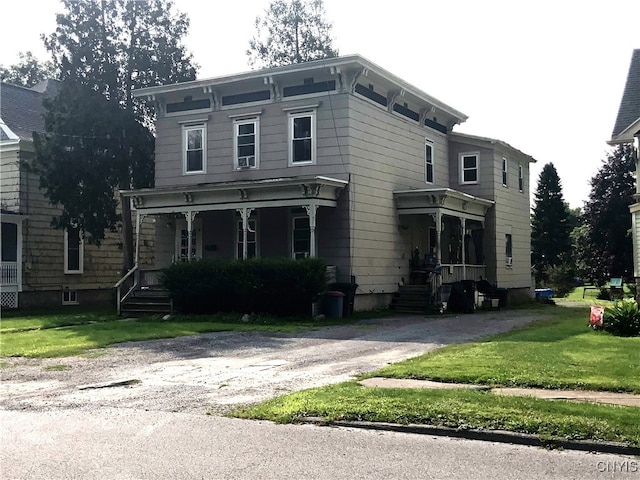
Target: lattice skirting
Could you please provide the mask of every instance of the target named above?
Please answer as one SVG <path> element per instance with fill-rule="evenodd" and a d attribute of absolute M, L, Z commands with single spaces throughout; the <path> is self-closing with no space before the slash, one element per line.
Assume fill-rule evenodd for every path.
<path fill-rule="evenodd" d="M 0 292 L 0 305 L 4 308 L 18 308 L 18 292 L 6 292 L 2 291 L 4 292 Z"/>

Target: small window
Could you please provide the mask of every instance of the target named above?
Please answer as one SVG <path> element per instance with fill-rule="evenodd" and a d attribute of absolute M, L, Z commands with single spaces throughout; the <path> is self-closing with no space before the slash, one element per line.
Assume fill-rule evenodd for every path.
<path fill-rule="evenodd" d="M 316 151 L 315 137 L 316 123 L 316 116 L 315 112 L 310 112 L 290 114 L 289 119 L 289 151 L 290 165 L 310 164 L 315 163 Z"/>
<path fill-rule="evenodd" d="M 507 163 L 507 159 L 503 157 L 502 160 L 502 185 L 506 187 L 508 186 Z"/>
<path fill-rule="evenodd" d="M 256 118 L 252 119 L 238 120 L 234 122 L 234 136 L 235 168 L 238 169 L 258 168 L 259 142 L 259 122 Z"/>
<path fill-rule="evenodd" d="M 519 191 L 522 192 L 524 191 L 524 171 L 522 165 L 518 165 L 518 179 Z"/>
<path fill-rule="evenodd" d="M 247 257 L 248 259 L 257 257 L 257 224 L 256 219 L 248 219 L 247 224 Z M 242 219 L 238 219 L 237 223 L 236 238 L 237 247 L 236 258 L 243 259 L 243 236 L 244 236 Z"/>
<path fill-rule="evenodd" d="M 434 183 L 434 174 L 433 151 L 433 143 L 430 139 L 425 139 L 425 183 Z"/>
<path fill-rule="evenodd" d="M 72 227 L 65 230 L 64 235 L 64 274 L 79 274 L 83 273 L 83 242 L 81 236 L 81 232 L 79 228 Z"/>
<path fill-rule="evenodd" d="M 460 177 L 461 183 L 478 183 L 479 159 L 479 154 L 460 154 L 460 166 L 461 170 Z"/>
<path fill-rule="evenodd" d="M 73 290 L 65 289 L 62 293 L 62 304 L 65 305 L 74 305 L 78 304 L 77 290 Z"/>
<path fill-rule="evenodd" d="M 183 145 L 184 150 L 183 171 L 185 174 L 198 173 L 204 173 L 206 170 L 206 127 L 203 125 L 184 127 L 183 132 Z"/>
<path fill-rule="evenodd" d="M 512 266 L 513 264 L 512 238 L 512 234 L 505 234 L 505 255 L 506 257 L 505 262 L 508 267 Z"/>
<path fill-rule="evenodd" d="M 310 244 L 311 234 L 309 218 L 308 216 L 302 216 L 298 217 L 293 217 L 292 232 L 293 259 L 302 259 L 310 256 Z"/>

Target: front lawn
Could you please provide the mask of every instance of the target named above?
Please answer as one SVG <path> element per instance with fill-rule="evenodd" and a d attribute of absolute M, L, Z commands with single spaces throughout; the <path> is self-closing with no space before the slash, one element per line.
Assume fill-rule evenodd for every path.
<path fill-rule="evenodd" d="M 616 337 L 604 332 L 595 332 L 587 328 L 589 309 L 577 308 L 549 307 L 557 309 L 553 318 L 532 326 L 481 341 L 446 347 L 433 352 L 386 367 L 369 375 L 397 378 L 426 379 L 458 383 L 475 383 L 496 386 L 517 386 L 561 389 L 566 388 L 604 390 L 640 393 L 640 337 L 630 338 Z"/>
<path fill-rule="evenodd" d="M 367 317 L 367 314 L 356 315 L 350 319 L 330 319 L 322 321 L 314 321 L 308 318 L 282 318 L 262 316 L 253 316 L 249 322 L 241 322 L 239 314 L 189 315 L 173 315 L 167 321 L 158 316 L 144 317 L 137 319 L 121 319 L 113 313 L 103 312 L 70 312 L 68 313 L 56 313 L 48 315 L 42 312 L 24 314 L 14 313 L 9 320 L 3 318 L 1 328 L 0 357 L 57 357 L 81 354 L 91 349 L 103 348 L 118 343 L 130 341 L 140 341 L 191 335 L 209 332 L 224 331 L 257 331 L 277 333 L 291 333 L 322 326 L 343 324 L 349 321 Z M 378 316 L 385 316 L 389 312 L 381 312 Z"/>
<path fill-rule="evenodd" d="M 554 437 L 614 441 L 640 446 L 640 408 L 501 395 L 481 391 L 368 388 L 353 382 L 298 392 L 271 400 L 256 406 L 239 409 L 231 415 L 244 418 L 265 419 L 281 422 L 295 422 L 304 417 L 321 417 L 327 420 L 349 420 L 440 425 L 464 429 L 474 428 L 507 430 L 538 435 L 545 438 Z M 491 385 L 611 390 L 640 393 L 640 338 L 621 338 L 588 329 L 588 308 L 546 306 L 544 316 L 552 317 L 534 325 L 467 344 L 451 346 L 367 374 L 362 377 L 382 376 L 400 378 L 428 379 L 462 383 L 477 383 Z M 517 315 L 518 310 L 509 310 L 503 315 Z"/>

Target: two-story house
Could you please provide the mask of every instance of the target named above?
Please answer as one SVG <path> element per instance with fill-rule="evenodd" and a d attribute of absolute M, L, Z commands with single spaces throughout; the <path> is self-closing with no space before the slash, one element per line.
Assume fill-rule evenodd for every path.
<path fill-rule="evenodd" d="M 337 269 L 337 281 L 354 281 L 359 285 L 354 308 L 361 310 L 386 305 L 400 284 L 411 281 L 412 257 L 427 257 L 442 265 L 440 282 L 483 278 L 508 289 L 512 299 L 531 297 L 529 198 L 529 165 L 534 159 L 501 141 L 451 131 L 468 117 L 359 55 L 353 55 L 233 75 L 137 90 L 134 95 L 154 103 L 157 111 L 155 188 L 124 192 L 138 212 L 138 226 L 150 219 L 155 222 L 155 267 L 159 269 L 177 261 L 193 258 L 223 259 L 280 256 L 295 258 L 320 256 Z"/>
<path fill-rule="evenodd" d="M 623 94 L 609 144 L 613 145 L 622 144 L 634 144 L 636 153 L 636 158 L 640 157 L 640 49 L 634 49 Z M 636 192 L 635 196 L 636 202 L 629 207 L 632 218 L 632 237 L 634 264 L 634 275 L 637 285 L 640 285 L 640 184 L 637 180 L 640 173 L 640 164 L 636 161 Z"/>
<path fill-rule="evenodd" d="M 78 229 L 60 230 L 51 227 L 52 218 L 60 213 L 60 208 L 50 204 L 39 186 L 39 178 L 24 167 L 34 157 L 33 132 L 45 132 L 43 98 L 57 93 L 57 81 L 44 81 L 30 89 L 5 83 L 0 84 L 0 182 L 1 232 L 0 239 L 2 255 L 0 293 L 2 308 L 45 306 L 101 304 L 106 305 L 112 303 L 114 283 L 121 277 L 122 257 L 120 234 L 109 234 L 100 247 L 85 243 Z"/>

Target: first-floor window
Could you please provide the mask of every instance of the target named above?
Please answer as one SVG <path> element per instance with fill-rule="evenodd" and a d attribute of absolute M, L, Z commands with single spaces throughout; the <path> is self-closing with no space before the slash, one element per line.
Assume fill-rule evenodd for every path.
<path fill-rule="evenodd" d="M 189 258 L 189 236 L 188 229 L 180 229 L 179 259 L 179 261 L 185 262 L 186 261 L 197 258 L 197 254 L 198 248 L 196 231 L 192 229 L 191 236 L 191 255 Z"/>
<path fill-rule="evenodd" d="M 78 274 L 83 273 L 83 245 L 80 228 L 74 227 L 70 227 L 65 230 L 64 237 L 64 273 L 71 274 Z"/>
<path fill-rule="evenodd" d="M 309 217 L 307 216 L 302 216 L 298 217 L 293 217 L 292 233 L 293 233 L 292 243 L 293 247 L 293 259 L 302 259 L 310 256 L 311 240 L 311 235 Z"/>
<path fill-rule="evenodd" d="M 433 151 L 433 142 L 425 138 L 425 183 L 434 183 L 434 174 Z"/>
<path fill-rule="evenodd" d="M 183 169 L 184 173 L 204 173 L 206 170 L 206 129 L 204 125 L 197 125 L 195 126 L 185 126 L 183 129 Z"/>
<path fill-rule="evenodd" d="M 478 183 L 479 158 L 478 160 L 479 154 L 462 154 L 460 157 L 460 177 L 461 183 Z"/>
<path fill-rule="evenodd" d="M 255 219 L 247 219 L 247 258 L 257 258 L 257 223 Z M 237 250 L 236 254 L 238 259 L 243 259 L 243 240 L 244 236 L 242 219 L 239 219 L 237 223 Z"/>
<path fill-rule="evenodd" d="M 512 241 L 512 235 L 510 234 L 506 234 L 505 237 L 505 247 L 506 265 L 510 266 L 513 262 Z"/>

